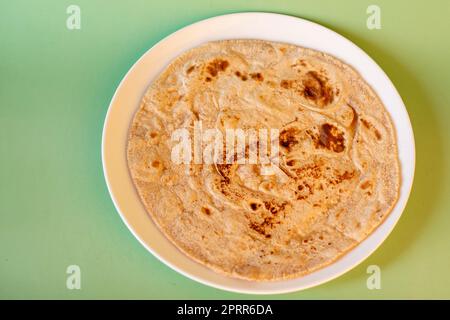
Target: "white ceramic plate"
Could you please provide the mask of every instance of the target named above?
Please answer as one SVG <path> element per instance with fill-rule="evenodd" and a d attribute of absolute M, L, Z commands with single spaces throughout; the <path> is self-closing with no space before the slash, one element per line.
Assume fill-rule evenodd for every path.
<path fill-rule="evenodd" d="M 128 72 L 120 84 L 111 102 L 104 124 L 102 147 L 102 159 L 105 178 L 114 204 L 126 225 L 143 246 L 164 263 L 183 275 L 207 285 L 226 290 L 245 293 L 269 294 L 290 292 L 318 285 L 337 277 L 356 266 L 365 259 L 381 244 L 391 231 L 400 217 L 407 201 L 413 181 L 415 162 L 415 150 L 413 133 L 406 109 L 396 89 L 381 68 L 365 53 L 350 41 L 336 33 L 320 25 L 295 17 L 269 13 L 238 13 L 211 18 L 188 26 L 165 38 L 144 54 Z M 178 250 L 159 230 L 146 212 L 133 185 L 126 163 L 126 147 L 129 125 L 145 91 L 154 78 L 177 56 L 187 50 L 208 41 L 227 39 L 242 39 L 244 38 L 269 40 L 290 43 L 319 50 L 330 54 L 353 66 L 372 87 L 381 99 L 389 112 L 396 127 L 399 146 L 399 156 L 401 164 L 402 180 L 399 200 L 391 213 L 380 227 L 359 245 L 335 263 L 306 276 L 297 279 L 269 282 L 253 282 L 231 278 L 216 273 L 190 259 Z"/>

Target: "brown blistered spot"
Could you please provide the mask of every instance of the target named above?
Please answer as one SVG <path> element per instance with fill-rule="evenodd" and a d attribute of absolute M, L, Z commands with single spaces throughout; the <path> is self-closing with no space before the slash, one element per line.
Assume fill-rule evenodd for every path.
<path fill-rule="evenodd" d="M 220 185 L 220 190 L 223 195 L 228 196 L 231 194 L 228 190 L 229 185 L 230 181 L 230 179 L 228 178 L 222 178 L 219 183 Z"/>
<path fill-rule="evenodd" d="M 210 214 L 211 216 L 211 211 L 210 209 L 206 207 L 202 207 L 201 209 L 202 213 L 203 213 L 209 216 Z"/>
<path fill-rule="evenodd" d="M 160 162 L 156 160 L 154 161 L 153 161 L 151 165 L 153 166 L 151 167 L 156 167 L 154 168 L 159 167 L 160 163 Z"/>
<path fill-rule="evenodd" d="M 294 128 L 289 128 L 281 131 L 279 138 L 279 142 L 281 146 L 289 150 L 294 145 L 298 144 L 298 140 L 296 139 L 296 135 L 298 132 L 298 130 Z"/>
<path fill-rule="evenodd" d="M 286 89 L 290 89 L 292 86 L 292 80 L 281 80 L 280 85 L 282 88 Z"/>
<path fill-rule="evenodd" d="M 237 71 L 236 70 L 235 75 L 238 77 L 243 81 L 247 81 L 248 79 L 247 75 L 244 74 L 239 71 Z"/>
<path fill-rule="evenodd" d="M 342 132 L 339 131 L 338 128 L 331 124 L 325 123 L 320 128 L 318 137 L 313 138 L 317 147 L 322 147 L 333 151 L 339 153 L 345 150 L 345 139 Z"/>
<path fill-rule="evenodd" d="M 298 185 L 298 190 L 303 193 L 297 196 L 297 200 L 302 200 L 306 199 L 314 193 L 313 187 L 311 185 L 304 181 L 303 183 Z"/>
<path fill-rule="evenodd" d="M 378 140 L 381 140 L 382 137 L 380 133 L 376 128 L 374 131 L 374 133 L 375 135 Z"/>
<path fill-rule="evenodd" d="M 212 80 L 211 77 L 206 77 L 205 80 L 206 82 L 210 82 Z"/>
<path fill-rule="evenodd" d="M 334 179 L 330 179 L 328 182 L 332 185 L 336 185 L 342 183 L 343 181 L 350 180 L 355 176 L 355 171 L 345 171 L 344 173 L 340 173 L 337 171 L 335 171 L 335 175 Z M 339 193 L 342 193 L 342 189 L 338 189 Z"/>
<path fill-rule="evenodd" d="M 365 190 L 366 189 L 370 187 L 372 185 L 370 181 L 366 181 L 361 185 L 361 189 Z"/>
<path fill-rule="evenodd" d="M 217 169 L 219 173 L 226 181 L 227 182 L 229 182 L 229 175 L 231 174 L 231 170 L 232 164 L 216 164 Z"/>
<path fill-rule="evenodd" d="M 302 183 L 304 184 L 306 188 L 308 188 L 310 194 L 313 194 L 313 190 L 310 184 L 305 182 Z"/>
<path fill-rule="evenodd" d="M 254 222 L 251 222 L 249 225 L 250 228 L 255 231 L 262 235 L 267 236 L 266 231 L 263 224 L 258 224 Z"/>
<path fill-rule="evenodd" d="M 285 214 L 284 210 L 287 204 L 286 202 L 281 203 L 277 203 L 273 201 L 264 201 L 264 205 L 265 209 L 269 211 L 271 215 L 264 217 L 263 222 L 253 222 L 255 221 L 250 222 L 249 227 L 255 231 L 262 235 L 266 238 L 272 238 L 270 233 L 273 228 L 277 225 L 281 224 L 280 218 L 280 214 L 283 213 L 282 217 L 284 218 Z"/>
<path fill-rule="evenodd" d="M 150 135 L 151 138 L 153 138 L 157 137 L 158 134 L 155 132 L 151 132 Z"/>
<path fill-rule="evenodd" d="M 355 174 L 352 170 L 352 172 L 346 171 L 342 174 L 337 174 L 337 176 L 336 176 L 339 181 L 340 179 L 340 182 L 345 180 L 349 180 L 353 178 Z"/>
<path fill-rule="evenodd" d="M 284 54 L 286 52 L 286 48 L 284 47 L 280 47 L 279 50 L 281 52 Z"/>
<path fill-rule="evenodd" d="M 199 114 L 200 113 L 196 110 L 192 110 L 192 113 L 196 120 L 199 120 L 200 119 Z"/>
<path fill-rule="evenodd" d="M 362 118 L 361 119 L 361 123 L 368 129 L 372 130 L 377 140 L 381 140 L 382 137 L 380 132 L 368 121 Z"/>
<path fill-rule="evenodd" d="M 306 64 L 305 60 L 301 59 L 300 58 L 299 62 L 302 66 L 306 67 Z"/>
<path fill-rule="evenodd" d="M 256 203 L 250 203 L 250 206 L 253 211 L 256 211 L 260 205 Z"/>
<path fill-rule="evenodd" d="M 262 223 L 258 223 L 252 222 L 249 224 L 250 228 L 262 235 L 266 237 L 266 238 L 270 238 L 271 236 L 270 232 L 273 227 L 275 223 L 271 217 L 266 217 L 263 221 Z M 279 224 L 279 223 L 280 222 L 276 223 Z"/>
<path fill-rule="evenodd" d="M 267 211 L 268 210 L 271 214 L 275 215 L 284 210 L 286 205 L 286 203 L 283 203 L 279 204 L 274 202 L 264 201 L 264 205 Z"/>
<path fill-rule="evenodd" d="M 287 166 L 293 166 L 295 164 L 295 160 L 289 160 L 286 162 Z"/>
<path fill-rule="evenodd" d="M 256 81 L 260 81 L 260 82 L 264 80 L 264 79 L 263 75 L 259 72 L 255 73 L 251 73 L 250 75 L 252 79 Z"/>
<path fill-rule="evenodd" d="M 303 96 L 309 100 L 313 101 L 317 104 L 322 107 L 330 104 L 333 100 L 333 92 L 332 88 L 328 84 L 326 78 L 320 75 L 315 71 L 310 71 L 306 74 L 306 78 L 302 80 L 303 88 Z"/>
<path fill-rule="evenodd" d="M 214 77 L 218 75 L 218 73 L 226 70 L 229 65 L 229 62 L 225 60 L 221 59 L 216 59 L 212 61 L 207 65 L 206 69 L 209 74 Z"/>
<path fill-rule="evenodd" d="M 361 122 L 365 128 L 366 127 L 368 129 L 372 128 L 372 126 L 369 121 L 368 121 L 365 119 L 361 118 Z"/>
<path fill-rule="evenodd" d="M 186 71 L 187 74 L 190 74 L 195 68 L 195 66 L 193 65 L 189 67 Z"/>
<path fill-rule="evenodd" d="M 371 127 L 370 123 L 366 120 L 361 118 L 361 123 L 368 129 L 372 128 Z"/>

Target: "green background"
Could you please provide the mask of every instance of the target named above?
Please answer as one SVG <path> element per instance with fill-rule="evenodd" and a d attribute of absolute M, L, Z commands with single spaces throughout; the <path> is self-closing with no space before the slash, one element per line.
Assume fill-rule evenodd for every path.
<path fill-rule="evenodd" d="M 393 81 L 403 98 L 411 118 L 415 134 L 417 153 L 416 175 L 412 193 L 405 212 L 392 234 L 372 256 L 350 272 L 326 284 L 300 292 L 263 298 L 450 298 L 450 160 L 450 133 L 448 121 L 450 117 L 450 42 L 447 37 L 450 27 L 450 1 L 341 1 L 174 1 L 170 0 L 150 1 L 34 1 L 0 0 L 0 298 L 232 298 L 243 299 L 260 297 L 226 292 L 201 285 L 178 274 L 158 261 L 139 244 L 121 221 L 108 194 L 103 175 L 100 152 L 103 121 L 111 98 L 121 79 L 136 60 L 156 42 L 180 28 L 202 19 L 222 14 L 244 11 L 268 11 L 298 16 L 320 23 L 348 37 L 377 61 Z M 66 267 L 72 264 L 80 265 L 82 273 L 82 290 L 66 290 Z M 382 30 L 366 29 L 366 9 L 371 3 L 381 6 Z M 81 30 L 70 31 L 66 27 L 66 9 L 72 3 L 81 7 Z M 382 269 L 382 290 L 366 289 L 367 267 L 373 263 Z"/>

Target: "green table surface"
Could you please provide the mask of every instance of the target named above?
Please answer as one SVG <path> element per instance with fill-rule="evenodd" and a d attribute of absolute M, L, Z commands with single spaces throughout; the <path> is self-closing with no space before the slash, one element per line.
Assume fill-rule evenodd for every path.
<path fill-rule="evenodd" d="M 249 1 L 186 1 L 178 0 L 140 1 L 72 0 L 36 1 L 0 0 L 0 298 L 126 299 L 213 298 L 233 299 L 266 298 L 302 299 L 323 298 L 450 298 L 450 124 L 450 40 L 450 1 L 363 0 L 347 1 Z M 393 232 L 377 251 L 357 267 L 339 278 L 314 288 L 294 293 L 261 297 L 227 292 L 205 286 L 176 273 L 147 252 L 127 229 L 113 206 L 103 176 L 101 158 L 101 139 L 103 122 L 113 93 L 126 72 L 138 58 L 159 40 L 186 25 L 212 16 L 243 11 L 263 11 L 283 13 L 308 19 L 330 28 L 349 38 L 375 59 L 393 81 L 407 106 L 415 133 L 417 157 L 415 182 L 406 210 Z M 67 290 L 66 285 L 66 267 L 73 264 L 81 267 L 81 290 Z M 369 30 L 366 26 L 367 6 L 376 3 L 381 9 L 381 30 Z M 81 30 L 67 30 L 67 8 L 71 3 L 81 7 Z M 381 290 L 367 290 L 367 267 L 373 264 L 381 267 Z"/>

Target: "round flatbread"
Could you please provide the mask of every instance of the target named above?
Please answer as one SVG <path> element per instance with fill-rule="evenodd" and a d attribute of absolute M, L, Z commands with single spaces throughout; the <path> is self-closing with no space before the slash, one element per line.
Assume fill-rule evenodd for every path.
<path fill-rule="evenodd" d="M 379 98 L 357 72 L 341 61 L 327 54 L 293 45 L 257 40 L 228 40 L 207 43 L 184 53 L 173 61 L 149 87 L 131 125 L 127 152 L 128 164 L 134 184 L 148 212 L 163 233 L 183 252 L 198 262 L 227 275 L 250 280 L 275 280 L 302 276 L 330 264 L 361 242 L 387 217 L 397 200 L 400 183 L 400 172 L 394 126 Z M 276 163 L 268 152 L 269 163 L 237 162 L 238 157 L 249 159 L 252 146 L 234 150 L 234 162 L 222 154 L 214 163 L 202 161 L 203 150 L 193 142 L 200 123 L 203 134 L 208 128 L 226 135 L 226 129 L 240 129 L 243 133 L 268 131 L 267 150 L 278 150 Z M 194 145 L 183 163 L 174 160 L 175 150 L 180 147 L 181 137 Z M 257 135 L 257 147 L 261 146 L 264 135 Z M 279 132 L 275 138 L 269 132 Z"/>

